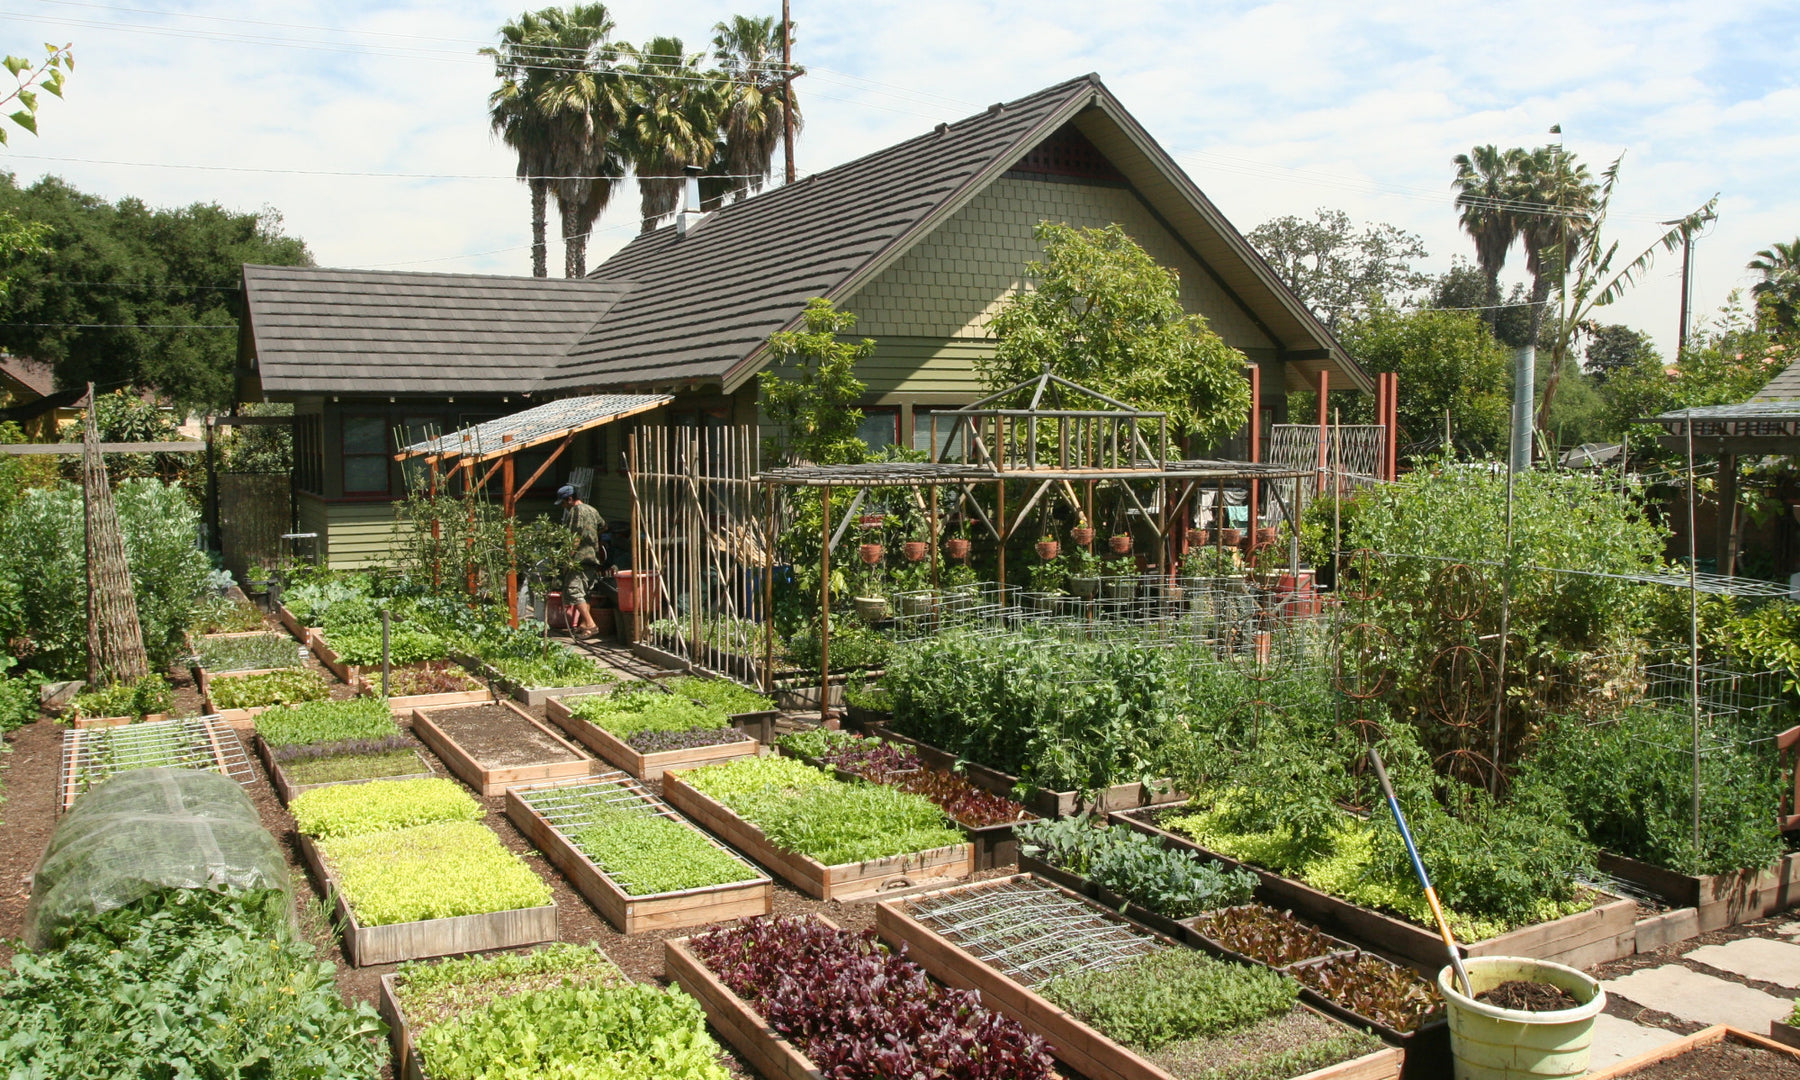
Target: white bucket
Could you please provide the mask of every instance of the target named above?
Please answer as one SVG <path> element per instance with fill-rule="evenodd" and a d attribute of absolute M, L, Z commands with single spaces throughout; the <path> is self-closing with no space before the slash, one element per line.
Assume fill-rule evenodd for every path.
<path fill-rule="evenodd" d="M 1547 961 L 1514 957 L 1480 957 L 1463 960 L 1474 995 L 1512 980 L 1543 982 L 1563 989 L 1582 1004 L 1570 1009 L 1542 1012 L 1502 1008 L 1480 1002 L 1459 992 L 1452 968 L 1447 966 L 1438 974 L 1438 986 L 1447 1006 L 1456 1080 L 1572 1080 L 1587 1073 L 1595 1018 L 1605 1007 L 1606 993 L 1595 980 L 1579 970 Z"/>

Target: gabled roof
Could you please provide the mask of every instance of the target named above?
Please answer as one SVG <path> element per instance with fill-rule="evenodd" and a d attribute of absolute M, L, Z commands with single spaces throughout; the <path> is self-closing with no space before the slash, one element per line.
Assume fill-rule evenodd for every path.
<path fill-rule="evenodd" d="M 0 351 L 0 372 L 23 388 L 40 397 L 47 397 L 55 392 L 53 369 L 48 363 Z"/>
<path fill-rule="evenodd" d="M 630 286 L 618 281 L 327 269 L 246 265 L 243 270 L 250 338 L 264 391 L 277 394 L 344 393 L 371 394 L 519 392 L 532 390 L 547 362 L 565 352 Z"/>
<path fill-rule="evenodd" d="M 1785 368 L 1768 382 L 1750 401 L 1754 402 L 1789 401 L 1800 399 L 1800 360 Z"/>

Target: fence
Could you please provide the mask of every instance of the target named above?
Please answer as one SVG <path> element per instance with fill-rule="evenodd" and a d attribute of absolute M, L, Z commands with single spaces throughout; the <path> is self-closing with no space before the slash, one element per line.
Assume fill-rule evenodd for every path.
<path fill-rule="evenodd" d="M 222 557 L 226 567 L 240 582 L 247 580 L 247 571 L 271 568 L 289 554 L 283 535 L 289 532 L 291 520 L 290 480 L 287 474 L 247 473 L 221 473 L 217 475 L 219 536 Z"/>

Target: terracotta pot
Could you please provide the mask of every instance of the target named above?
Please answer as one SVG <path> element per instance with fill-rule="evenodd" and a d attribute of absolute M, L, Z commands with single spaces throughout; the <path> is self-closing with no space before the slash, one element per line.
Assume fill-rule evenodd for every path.
<path fill-rule="evenodd" d="M 903 545 L 903 553 L 905 558 L 912 562 L 918 562 L 924 560 L 929 553 L 929 546 L 926 542 L 918 541 L 905 541 Z"/>
<path fill-rule="evenodd" d="M 1108 542 L 1109 550 L 1114 554 L 1122 555 L 1130 552 L 1132 548 L 1132 537 L 1128 534 L 1120 534 L 1109 537 Z"/>
<path fill-rule="evenodd" d="M 960 560 L 968 558 L 973 543 L 965 538 L 951 538 L 946 541 L 946 551 L 951 558 Z"/>
<path fill-rule="evenodd" d="M 1060 553 L 1060 543 L 1054 540 L 1041 540 L 1035 543 L 1035 551 L 1041 559 L 1048 561 L 1057 558 Z"/>
<path fill-rule="evenodd" d="M 1242 541 L 1242 530 L 1234 528 L 1225 528 L 1220 531 L 1220 542 L 1226 547 L 1237 547 Z"/>
<path fill-rule="evenodd" d="M 1070 535 L 1072 542 L 1081 547 L 1088 547 L 1092 544 L 1094 537 L 1094 530 L 1090 527 L 1076 527 L 1071 529 Z"/>
<path fill-rule="evenodd" d="M 1255 540 L 1256 546 L 1261 547 L 1272 545 L 1276 542 L 1279 530 L 1275 527 L 1257 527 L 1255 534 Z"/>
<path fill-rule="evenodd" d="M 859 546 L 859 555 L 866 564 L 873 565 L 882 561 L 884 556 L 884 546 L 879 543 L 864 543 Z"/>
<path fill-rule="evenodd" d="M 1196 529 L 1188 535 L 1188 542 L 1195 547 L 1213 547 L 1213 535 L 1211 529 Z"/>

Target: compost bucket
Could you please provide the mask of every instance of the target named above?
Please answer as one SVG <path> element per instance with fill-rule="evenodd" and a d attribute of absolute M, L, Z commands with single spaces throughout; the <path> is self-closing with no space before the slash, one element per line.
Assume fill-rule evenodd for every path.
<path fill-rule="evenodd" d="M 1480 957 L 1463 960 L 1473 993 L 1478 994 L 1511 980 L 1537 981 L 1559 987 L 1583 1004 L 1574 1008 L 1542 1012 L 1503 1008 L 1478 1001 L 1458 991 L 1452 969 L 1446 966 L 1438 975 L 1438 987 L 1447 1005 L 1456 1080 L 1555 1080 L 1579 1077 L 1587 1072 L 1595 1018 L 1605 1006 L 1606 995 L 1597 982 L 1579 970 L 1547 961 L 1514 957 Z"/>

